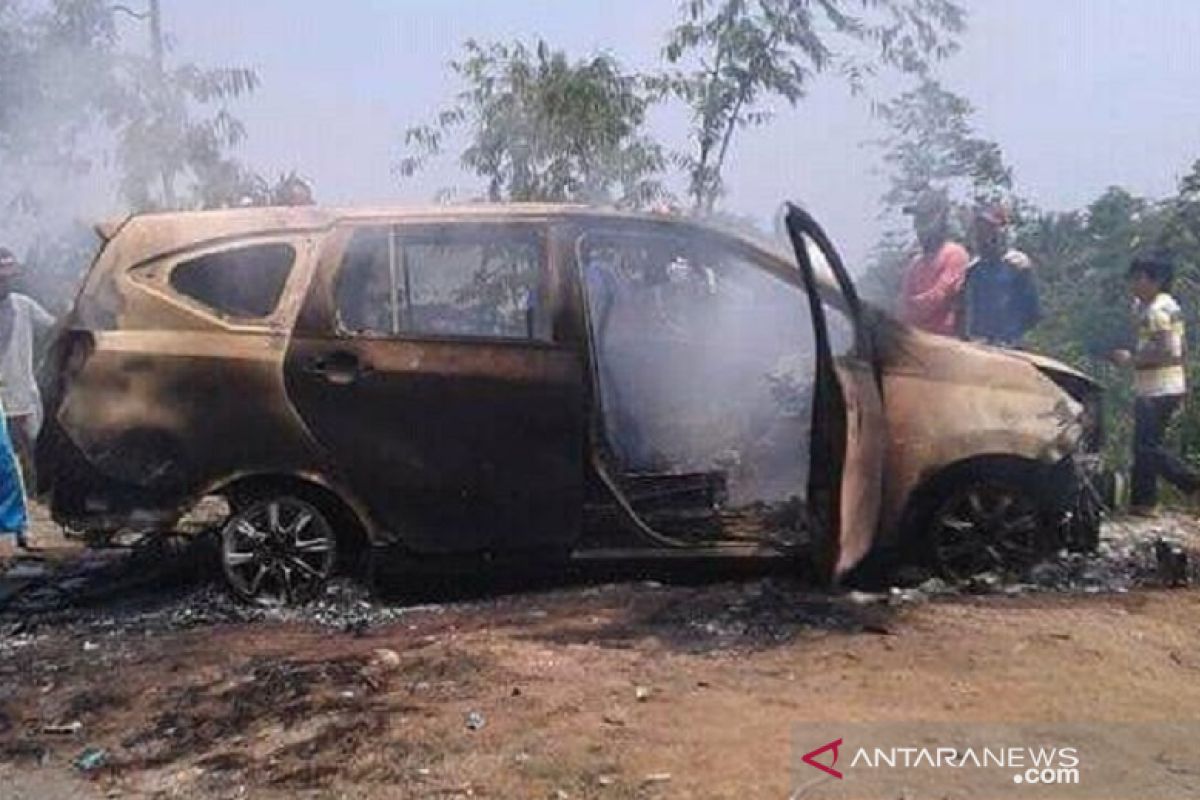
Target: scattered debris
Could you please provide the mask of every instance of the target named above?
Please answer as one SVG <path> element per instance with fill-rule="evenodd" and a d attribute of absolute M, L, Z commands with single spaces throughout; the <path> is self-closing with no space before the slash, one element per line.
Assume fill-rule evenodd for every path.
<path fill-rule="evenodd" d="M 482 729 L 486 724 L 486 720 L 483 714 L 478 711 L 472 711 L 467 714 L 465 722 L 467 728 L 472 731 L 477 731 Z"/>
<path fill-rule="evenodd" d="M 1189 583 L 1188 564 L 1188 554 L 1179 544 L 1159 538 L 1154 542 L 1154 549 L 1158 570 L 1158 577 L 1165 587 L 1180 587 L 1185 586 Z"/>
<path fill-rule="evenodd" d="M 83 723 L 79 720 L 75 720 L 67 723 L 55 724 L 47 724 L 42 727 L 42 733 L 49 735 L 76 735 L 82 731 L 83 727 Z"/>
<path fill-rule="evenodd" d="M 94 747 L 87 747 L 73 762 L 74 766 L 82 772 L 89 773 L 99 769 L 107 765 L 109 759 L 109 755 L 108 751 L 102 748 Z"/>

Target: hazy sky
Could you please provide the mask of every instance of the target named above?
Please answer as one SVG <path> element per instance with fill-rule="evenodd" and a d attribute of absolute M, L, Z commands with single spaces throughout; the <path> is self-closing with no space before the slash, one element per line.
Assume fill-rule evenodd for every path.
<path fill-rule="evenodd" d="M 242 153 L 256 167 L 273 172 L 296 168 L 313 179 L 321 202 L 423 201 L 442 185 L 473 186 L 448 163 L 416 182 L 399 183 L 392 173 L 404 127 L 427 119 L 455 90 L 446 66 L 466 38 L 495 39 L 539 36 L 580 56 L 607 49 L 632 68 L 656 63 L 664 35 L 676 14 L 678 0 L 260 0 L 163 0 L 165 25 L 176 41 L 173 56 L 210 64 L 242 64 L 257 67 L 264 85 L 237 108 L 251 135 Z M 1076 208 L 1113 183 L 1147 195 L 1166 194 L 1200 152 L 1200 1 L 1191 0 L 968 0 L 971 26 L 960 53 L 939 69 L 945 83 L 977 104 L 979 131 L 1001 143 L 1015 170 L 1021 192 L 1046 208 Z M 861 144 L 876 135 L 866 99 L 852 97 L 831 77 L 813 86 L 811 97 L 795 110 L 783 110 L 769 127 L 744 134 L 727 172 L 729 209 L 768 220 L 781 200 L 801 199 L 824 221 L 852 260 L 865 254 L 878 231 L 876 155 Z M 670 144 L 683 146 L 685 133 L 679 112 L 659 113 L 653 131 Z M 884 99 L 900 85 L 877 85 L 873 93 Z"/>

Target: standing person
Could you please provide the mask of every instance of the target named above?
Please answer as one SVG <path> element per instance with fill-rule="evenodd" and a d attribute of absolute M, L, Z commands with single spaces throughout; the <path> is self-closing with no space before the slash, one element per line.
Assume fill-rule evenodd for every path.
<path fill-rule="evenodd" d="M 1021 252 L 1008 249 L 1007 235 L 1008 215 L 1004 208 L 990 205 L 976 212 L 972 227 L 972 238 L 977 258 L 968 266 L 963 291 L 963 334 L 967 339 L 1003 347 L 1019 347 L 1025 335 L 1040 319 L 1040 308 L 1037 289 L 1032 274 L 1032 262 Z"/>
<path fill-rule="evenodd" d="M 16 547 L 21 551 L 30 552 L 34 550 L 27 538 L 28 517 L 24 486 L 19 465 L 8 434 L 8 427 L 0 414 L 0 535 L 10 534 L 15 537 Z"/>
<path fill-rule="evenodd" d="M 0 247 L 0 399 L 3 403 L 11 449 L 15 451 L 27 484 L 33 485 L 33 459 L 34 445 L 42 419 L 41 400 L 35 375 L 35 353 L 40 342 L 54 325 L 54 318 L 31 298 L 12 290 L 20 273 L 20 266 L 12 252 Z"/>
<path fill-rule="evenodd" d="M 1179 305 L 1170 293 L 1174 275 L 1173 265 L 1168 259 L 1135 259 L 1129 271 L 1130 290 L 1135 299 L 1135 310 L 1137 317 L 1137 345 L 1135 351 L 1116 350 L 1111 359 L 1119 365 L 1132 365 L 1135 372 L 1135 415 L 1133 471 L 1131 485 L 1131 506 L 1134 513 L 1152 513 L 1158 500 L 1158 478 L 1162 477 L 1184 492 L 1192 493 L 1200 489 L 1200 476 L 1163 444 L 1169 422 L 1182 405 L 1186 391 L 1184 348 L 1185 334 L 1183 316 Z"/>
<path fill-rule="evenodd" d="M 944 192 L 929 190 L 911 206 L 904 208 L 905 212 L 912 215 L 921 253 L 912 260 L 903 279 L 900 311 L 902 321 L 929 332 L 949 336 L 957 334 L 961 289 L 969 257 L 962 245 L 950 241 L 950 204 Z"/>

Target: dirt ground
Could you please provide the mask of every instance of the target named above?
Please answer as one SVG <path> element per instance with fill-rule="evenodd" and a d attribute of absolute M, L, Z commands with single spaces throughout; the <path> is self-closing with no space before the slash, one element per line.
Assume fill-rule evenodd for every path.
<path fill-rule="evenodd" d="M 332 611 L 243 617 L 204 586 L 130 605 L 125 598 L 96 602 L 85 612 L 5 612 L 0 619 L 0 798 L 122 797 L 585 798 L 788 798 L 795 789 L 797 731 L 858 720 L 1173 721 L 1200 711 L 1200 590 L 1154 588 L 1152 580 L 1130 591 L 1013 591 L 825 595 L 808 590 L 780 569 L 745 573 L 698 564 L 683 571 L 639 566 L 617 576 L 571 576 L 422 605 L 349 595 Z M 42 534 L 54 566 L 84 558 Z"/>

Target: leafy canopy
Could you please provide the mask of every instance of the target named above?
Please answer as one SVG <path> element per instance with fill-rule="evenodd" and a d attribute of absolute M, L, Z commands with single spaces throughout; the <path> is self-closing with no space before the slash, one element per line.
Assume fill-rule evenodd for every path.
<path fill-rule="evenodd" d="M 669 35 L 665 55 L 673 69 L 652 81 L 660 93 L 677 98 L 689 108 L 692 122 L 691 149 L 677 159 L 688 175 L 688 192 L 696 210 L 711 211 L 725 190 L 723 173 L 736 131 L 768 123 L 772 115 L 767 103 L 777 97 L 793 107 L 803 99 L 814 77 L 835 68 L 857 90 L 878 65 L 923 74 L 932 62 L 950 55 L 956 48 L 956 36 L 965 28 L 965 12 L 952 0 L 689 0 L 682 6 L 682 21 Z"/>
<path fill-rule="evenodd" d="M 661 147 L 643 132 L 648 103 L 637 78 L 623 72 L 618 62 L 606 54 L 575 62 L 539 40 L 532 48 L 520 42 L 484 44 L 468 40 L 463 57 L 450 65 L 464 87 L 451 104 L 432 123 L 409 128 L 403 137 L 407 152 L 397 167 L 402 177 L 411 177 L 445 148 L 447 137 L 463 130 L 468 140 L 459 160 L 466 170 L 484 180 L 488 200 L 617 203 L 628 206 L 645 206 L 667 196 L 658 177 L 666 165 Z"/>

